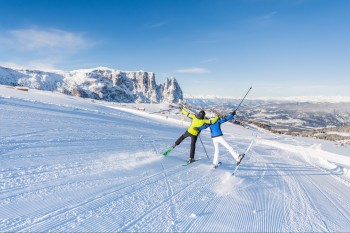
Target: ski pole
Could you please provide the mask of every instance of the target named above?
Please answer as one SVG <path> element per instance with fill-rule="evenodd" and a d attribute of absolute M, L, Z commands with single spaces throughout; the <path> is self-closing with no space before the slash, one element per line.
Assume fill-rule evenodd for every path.
<path fill-rule="evenodd" d="M 237 111 L 240 106 L 241 105 L 243 101 L 246 97 L 252 88 L 252 86 L 251 86 L 241 101 L 237 107 L 235 111 Z"/>
<path fill-rule="evenodd" d="M 208 159 L 209 159 L 209 157 L 203 143 L 199 134 L 198 136 L 200 140 L 204 150 Z"/>

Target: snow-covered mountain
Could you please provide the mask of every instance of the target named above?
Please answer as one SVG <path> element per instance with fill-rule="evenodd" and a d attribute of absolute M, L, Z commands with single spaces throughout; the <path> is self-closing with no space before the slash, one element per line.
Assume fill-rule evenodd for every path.
<path fill-rule="evenodd" d="M 291 96 L 287 97 L 266 97 L 246 98 L 246 101 L 251 101 L 263 103 L 280 102 L 299 102 L 306 103 L 304 102 L 311 103 L 349 103 L 350 101 L 350 96 Z M 232 100 L 241 100 L 241 98 L 227 96 L 227 97 L 211 95 L 197 96 L 193 96 L 188 94 L 184 94 L 184 99 L 189 99 L 200 102 L 217 102 L 232 102 Z"/>
<path fill-rule="evenodd" d="M 9 85 L 18 85 L 41 90 L 56 91 L 70 95 L 88 98 L 118 102 L 131 103 L 135 102 L 140 103 L 176 103 L 183 99 L 183 93 L 178 83 L 175 78 L 167 78 L 164 84 L 156 85 L 155 74 L 151 72 L 138 71 L 134 72 L 126 71 L 121 71 L 102 67 L 93 69 L 89 69 L 70 71 L 54 71 L 50 72 L 35 70 L 19 69 L 15 69 L 0 67 L 0 84 Z"/>
<path fill-rule="evenodd" d="M 272 129 L 287 132 L 297 132 L 305 130 L 309 130 L 330 127 L 350 125 L 350 100 L 345 97 L 340 98 L 309 98 L 301 99 L 303 98 L 248 99 L 244 100 L 243 104 L 240 108 L 238 117 L 247 121 L 252 121 L 264 124 Z M 186 98 L 186 100 L 190 105 L 213 109 L 224 114 L 229 112 L 236 108 L 240 101 L 240 99 L 219 98 Z"/>

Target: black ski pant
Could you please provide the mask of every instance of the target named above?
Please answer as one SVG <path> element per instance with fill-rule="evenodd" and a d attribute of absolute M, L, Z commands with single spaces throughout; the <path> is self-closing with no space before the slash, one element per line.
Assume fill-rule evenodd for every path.
<path fill-rule="evenodd" d="M 189 137 L 191 138 L 191 142 L 190 157 L 192 159 L 194 159 L 195 149 L 196 143 L 198 136 L 197 136 L 190 134 L 187 130 L 184 134 L 179 137 L 175 143 L 176 146 L 180 144 L 185 138 Z"/>

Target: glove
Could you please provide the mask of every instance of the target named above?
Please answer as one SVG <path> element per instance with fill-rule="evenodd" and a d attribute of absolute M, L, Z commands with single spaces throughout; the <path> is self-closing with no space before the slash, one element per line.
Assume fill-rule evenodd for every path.
<path fill-rule="evenodd" d="M 183 105 L 179 104 L 181 105 L 178 105 L 180 112 L 183 108 Z"/>
<path fill-rule="evenodd" d="M 235 114 L 236 116 L 236 110 L 234 110 L 231 114 L 234 116 Z"/>

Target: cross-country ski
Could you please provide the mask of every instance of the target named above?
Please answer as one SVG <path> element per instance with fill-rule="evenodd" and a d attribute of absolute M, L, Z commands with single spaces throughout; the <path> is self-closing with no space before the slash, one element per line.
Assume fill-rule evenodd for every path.
<path fill-rule="evenodd" d="M 244 153 L 239 155 L 239 161 L 237 162 L 235 167 L 232 173 L 232 174 L 234 177 L 237 173 L 237 171 L 242 161 L 246 155 L 247 155 L 253 144 L 254 140 L 253 139 Z"/>

